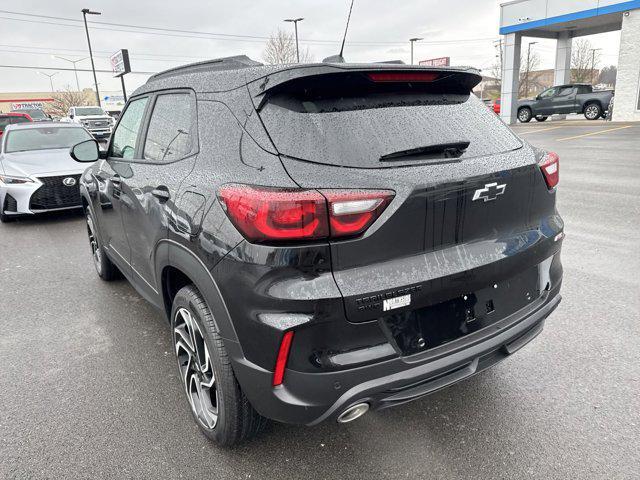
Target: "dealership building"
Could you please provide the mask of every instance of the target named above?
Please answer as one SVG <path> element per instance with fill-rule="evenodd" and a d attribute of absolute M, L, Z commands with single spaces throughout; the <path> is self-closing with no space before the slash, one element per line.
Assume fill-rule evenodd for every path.
<path fill-rule="evenodd" d="M 501 116 L 506 123 L 515 123 L 516 119 L 520 74 L 520 61 L 523 36 L 556 39 L 556 48 L 554 78 L 554 85 L 568 84 L 571 80 L 571 56 L 572 40 L 577 37 L 621 30 L 613 117 L 613 121 L 640 121 L 640 0 L 627 1 L 613 0 L 516 0 L 501 4 L 500 33 L 503 37 L 503 60 L 501 106 Z"/>

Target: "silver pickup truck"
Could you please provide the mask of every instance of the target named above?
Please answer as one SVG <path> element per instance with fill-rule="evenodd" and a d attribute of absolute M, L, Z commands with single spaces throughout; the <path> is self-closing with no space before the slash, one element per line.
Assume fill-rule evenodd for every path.
<path fill-rule="evenodd" d="M 103 139 L 109 137 L 116 120 L 107 114 L 101 107 L 93 106 L 74 106 L 69 108 L 68 115 L 61 121 L 77 123 L 83 126 L 97 139 Z"/>
<path fill-rule="evenodd" d="M 543 91 L 533 99 L 519 100 L 517 114 L 519 122 L 528 122 L 533 118 L 539 121 L 545 121 L 550 115 L 557 114 L 581 113 L 589 120 L 595 120 L 601 117 L 604 118 L 614 92 L 613 90 L 606 90 L 594 91 L 592 86 L 587 84 L 569 84 L 565 85 L 554 86 Z"/>

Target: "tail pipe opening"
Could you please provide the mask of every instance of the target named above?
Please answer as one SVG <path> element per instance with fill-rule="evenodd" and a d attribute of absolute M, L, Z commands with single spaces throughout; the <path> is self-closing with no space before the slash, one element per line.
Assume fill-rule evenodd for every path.
<path fill-rule="evenodd" d="M 345 410 L 339 415 L 337 419 L 338 423 L 348 423 L 353 421 L 359 418 L 366 413 L 369 409 L 369 403 L 359 403 L 350 407 Z"/>

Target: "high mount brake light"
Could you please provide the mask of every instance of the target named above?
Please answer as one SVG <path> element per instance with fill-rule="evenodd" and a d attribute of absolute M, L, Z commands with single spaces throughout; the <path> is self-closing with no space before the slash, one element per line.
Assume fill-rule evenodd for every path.
<path fill-rule="evenodd" d="M 440 77 L 439 73 L 431 72 L 372 72 L 368 74 L 369 79 L 375 82 L 431 82 Z"/>
<path fill-rule="evenodd" d="M 540 160 L 538 164 L 543 174 L 546 183 L 549 189 L 555 188 L 559 182 L 559 156 L 553 152 L 549 152 Z"/>
<path fill-rule="evenodd" d="M 232 223 L 249 241 L 260 243 L 266 243 L 351 237 L 361 234 L 379 217 L 394 196 L 394 192 L 383 190 L 313 190 L 268 188 L 246 185 L 225 185 L 219 191 L 218 196 Z"/>

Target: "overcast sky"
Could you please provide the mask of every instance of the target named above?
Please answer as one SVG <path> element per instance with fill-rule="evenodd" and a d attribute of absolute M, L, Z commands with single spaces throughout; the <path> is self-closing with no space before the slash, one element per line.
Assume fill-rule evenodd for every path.
<path fill-rule="evenodd" d="M 244 0 L 222 1 L 185 0 L 169 2 L 161 0 L 22 0 L 18 2 L 2 2 L 0 14 L 0 64 L 61 68 L 70 68 L 73 64 L 50 56 L 54 54 L 75 60 L 87 57 L 87 43 L 82 23 L 54 18 L 30 17 L 7 12 L 14 12 L 82 20 L 81 9 L 86 7 L 102 12 L 101 16 L 87 17 L 93 21 L 132 25 L 127 27 L 101 24 L 89 24 L 97 69 L 110 69 L 109 54 L 128 47 L 133 71 L 154 72 L 182 64 L 205 59 L 240 54 L 262 61 L 265 39 L 280 28 L 293 31 L 292 24 L 281 22 L 284 18 L 305 17 L 299 24 L 300 48 L 308 49 L 316 61 L 338 52 L 350 0 Z M 355 0 L 344 57 L 348 60 L 358 62 L 400 59 L 409 62 L 410 51 L 407 38 L 424 37 L 424 42 L 415 45 L 415 60 L 450 55 L 453 65 L 472 65 L 488 73 L 495 60 L 494 42 L 498 39 L 499 0 L 404 0 L 392 2 L 380 0 Z M 49 79 L 35 70 L 0 68 L 0 92 L 49 91 Z M 595 47 L 602 48 L 601 66 L 617 63 L 619 32 L 589 37 Z M 553 68 L 555 41 L 539 40 L 532 48 L 541 55 L 541 68 Z M 59 71 L 52 79 L 56 89 L 76 85 L 73 72 Z M 106 91 L 120 90 L 120 82 L 107 72 L 98 75 L 100 89 Z M 131 91 L 145 81 L 148 75 L 132 73 L 126 76 L 127 89 Z M 92 87 L 92 74 L 80 72 L 79 77 L 81 87 Z M 186 33 L 135 29 L 133 25 L 179 30 Z M 78 68 L 90 68 L 89 59 L 77 63 Z M 229 35 L 216 37 L 205 33 Z M 56 70 L 42 70 L 50 75 Z"/>

